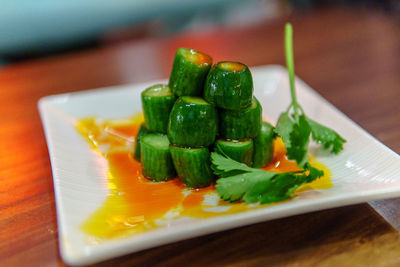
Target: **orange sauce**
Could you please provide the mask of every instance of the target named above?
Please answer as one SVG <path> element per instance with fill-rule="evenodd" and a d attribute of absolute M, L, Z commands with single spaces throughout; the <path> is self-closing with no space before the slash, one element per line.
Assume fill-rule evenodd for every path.
<path fill-rule="evenodd" d="M 143 118 L 142 114 L 131 118 L 124 119 L 100 121 L 94 118 L 87 118 L 80 120 L 77 124 L 77 131 L 89 142 L 90 146 L 107 159 L 109 166 L 108 179 L 107 184 L 110 192 L 100 208 L 93 213 L 82 223 L 81 228 L 88 235 L 95 238 L 96 242 L 106 239 L 127 236 L 167 225 L 169 220 L 180 217 L 189 217 L 204 218 L 234 213 L 258 207 L 264 207 L 265 205 L 249 205 L 242 203 L 228 203 L 219 198 L 214 186 L 200 189 L 190 189 L 185 187 L 179 179 L 175 179 L 160 183 L 155 183 L 143 177 L 140 163 L 133 159 L 132 154 L 136 135 Z M 271 164 L 263 169 L 276 172 L 284 172 L 298 170 L 296 163 L 287 159 L 284 143 L 278 138 L 274 144 L 274 158 Z M 310 158 L 311 164 L 325 171 L 325 176 L 312 183 L 303 186 L 296 193 L 300 193 L 310 189 L 323 189 L 331 187 L 330 170 L 314 159 Z"/>

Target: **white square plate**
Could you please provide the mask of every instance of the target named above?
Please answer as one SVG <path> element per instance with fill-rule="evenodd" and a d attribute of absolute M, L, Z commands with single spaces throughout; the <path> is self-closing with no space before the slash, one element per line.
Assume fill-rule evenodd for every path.
<path fill-rule="evenodd" d="M 92 150 L 75 129 L 74 122 L 81 118 L 94 115 L 103 118 L 117 118 L 130 116 L 141 111 L 140 94 L 143 89 L 151 85 L 163 81 L 153 81 L 141 84 L 120 86 L 75 93 L 50 96 L 40 99 L 39 107 L 44 126 L 53 171 L 61 254 L 67 264 L 88 264 L 125 254 L 176 241 L 240 226 L 287 216 L 378 199 L 400 196 L 400 157 L 395 153 L 380 143 L 330 104 L 303 82 L 297 78 L 296 83 L 299 100 L 308 116 L 336 130 L 347 140 L 343 150 L 338 156 L 333 156 L 315 146 L 311 146 L 310 153 L 331 169 L 333 187 L 329 189 L 308 191 L 289 201 L 279 204 L 229 215 L 203 219 L 192 218 L 183 224 L 172 220 L 167 227 L 160 228 L 126 238 L 109 240 L 98 244 L 88 241 L 87 237 L 79 228 L 80 224 L 101 205 L 109 192 L 106 183 L 108 166 L 106 160 Z M 290 102 L 290 96 L 287 73 L 282 66 L 263 66 L 252 69 L 255 93 L 263 107 L 263 115 L 274 122 Z"/>

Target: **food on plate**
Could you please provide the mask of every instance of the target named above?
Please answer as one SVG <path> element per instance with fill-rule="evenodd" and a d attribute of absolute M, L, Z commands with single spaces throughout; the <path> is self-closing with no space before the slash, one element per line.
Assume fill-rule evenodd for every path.
<path fill-rule="evenodd" d="M 135 149 L 135 158 L 141 158 L 143 166 L 143 175 L 156 175 L 148 169 L 151 164 L 143 162 L 143 158 L 149 159 L 151 158 L 137 155 L 144 152 L 143 139 L 149 132 L 165 133 L 164 125 L 168 116 L 168 121 L 166 133 L 170 143 L 170 153 L 179 178 L 187 187 L 196 188 L 209 186 L 215 181 L 215 176 L 211 168 L 210 152 L 214 149 L 227 156 L 251 166 L 253 162 L 253 139 L 260 133 L 262 118 L 262 109 L 260 104 L 253 94 L 253 80 L 249 69 L 244 63 L 224 61 L 218 63 L 210 69 L 213 58 L 202 52 L 185 48 L 179 48 L 176 53 L 169 81 L 169 86 L 157 85 L 151 87 L 142 92 L 142 100 L 145 123 L 147 130 L 139 131 L 137 138 L 142 140 L 138 143 L 140 148 Z M 261 167 L 266 167 L 273 158 L 267 153 L 257 153 L 258 158 L 263 157 Z M 169 169 L 170 166 L 159 167 L 163 164 L 170 164 L 169 161 L 160 161 L 154 156 L 158 168 Z M 263 140 L 270 143 L 268 147 L 272 147 L 273 138 Z M 147 177 L 156 181 L 162 178 Z"/>
<path fill-rule="evenodd" d="M 300 167 L 304 167 L 307 162 L 307 152 L 310 136 L 318 143 L 323 144 L 324 148 L 331 148 L 331 152 L 335 154 L 339 153 L 341 151 L 346 140 L 333 130 L 318 123 L 307 117 L 299 103 L 298 103 L 295 89 L 294 66 L 292 32 L 293 32 L 291 24 L 287 23 L 285 29 L 285 42 L 286 64 L 288 70 L 291 94 L 291 103 L 285 112 L 282 113 L 279 118 L 276 127 L 276 132 L 284 141 L 287 152 L 288 158 L 296 161 Z"/>
<path fill-rule="evenodd" d="M 219 154 L 215 152 L 211 154 L 214 173 L 220 177 L 217 181 L 217 191 L 222 199 L 232 202 L 242 200 L 248 203 L 260 203 L 262 204 L 281 201 L 291 198 L 293 193 L 304 184 L 314 181 L 315 179 L 323 176 L 323 171 L 313 168 L 308 162 L 302 170 L 282 173 L 270 172 L 255 168 L 251 168 L 245 165 Z"/>
<path fill-rule="evenodd" d="M 140 161 L 142 165 L 142 169 L 143 175 L 152 180 L 157 182 L 169 180 L 175 177 L 176 173 L 173 165 L 171 155 L 169 149 L 169 145 L 170 143 L 166 135 L 158 133 L 150 133 L 141 137 L 140 143 L 140 147 L 141 153 Z"/>
<path fill-rule="evenodd" d="M 167 135 L 170 142 L 170 152 L 179 178 L 188 187 L 197 188 L 209 186 L 214 182 L 214 175 L 211 168 L 210 149 L 223 153 L 227 156 L 251 166 L 253 154 L 253 139 L 260 132 L 262 117 L 262 109 L 260 104 L 253 94 L 253 86 L 251 74 L 247 66 L 241 63 L 224 61 L 217 63 L 209 73 L 202 68 L 202 73 L 208 76 L 204 84 L 204 79 L 199 81 L 201 89 L 196 95 L 207 95 L 206 91 L 214 88 L 212 102 L 199 96 L 192 96 L 192 91 L 187 92 L 183 90 L 172 90 L 178 98 L 173 105 L 170 113 L 164 108 L 162 118 L 169 116 Z M 179 66 L 183 66 L 185 71 L 184 77 L 195 77 L 200 67 L 193 67 L 193 60 L 188 60 L 186 53 L 190 51 L 195 51 L 196 55 L 204 55 L 204 53 L 190 49 L 177 49 L 172 73 L 176 73 L 177 64 L 175 62 L 180 62 Z M 149 105 L 143 102 L 145 117 L 145 125 L 151 125 L 147 122 L 146 109 Z M 265 167 L 273 159 L 268 156 L 268 161 L 263 159 L 264 165 L 259 167 Z M 158 87 L 150 87 L 143 92 L 142 96 L 148 94 L 147 92 Z M 177 80 L 179 76 L 170 77 L 170 82 Z M 156 113 L 149 118 L 157 118 Z M 274 139 L 269 139 L 270 147 Z M 145 171 L 148 166 L 143 166 Z M 146 177 L 148 172 L 143 172 Z M 218 135 L 218 141 L 214 141 Z M 166 162 L 156 164 L 168 164 Z"/>
<path fill-rule="evenodd" d="M 212 60 L 210 56 L 192 49 L 180 48 L 176 54 L 168 85 L 155 85 L 142 91 L 143 118 L 109 120 L 83 119 L 77 125 L 79 131 L 95 150 L 104 156 L 109 165 L 107 185 L 111 191 L 102 206 L 82 224 L 82 229 L 90 235 L 102 238 L 133 234 L 166 225 L 170 220 L 185 217 L 196 217 L 203 218 L 239 212 L 260 207 L 257 203 L 262 204 L 283 201 L 309 189 L 325 189 L 331 187 L 329 169 L 306 154 L 310 138 L 330 149 L 332 153 L 341 152 L 345 141 L 339 134 L 307 117 L 297 100 L 295 92 L 291 26 L 287 25 L 285 43 L 292 101 L 287 110 L 281 114 L 275 127 L 262 120 L 262 106 L 253 94 L 253 83 L 250 71 L 243 63 L 225 61 L 217 63 L 211 68 Z"/>
<path fill-rule="evenodd" d="M 214 143 L 218 128 L 218 122 L 217 111 L 215 107 L 207 102 L 203 98 L 197 97 L 183 96 L 176 101 L 170 113 L 167 134 L 172 144 L 184 147 L 206 147 Z"/>
<path fill-rule="evenodd" d="M 254 139 L 253 165 L 253 167 L 257 168 L 261 168 L 268 165 L 268 163 L 272 161 L 273 155 L 274 147 L 272 142 L 275 137 L 274 127 L 270 123 L 266 122 L 262 122 L 259 133 L 257 135 Z"/>
<path fill-rule="evenodd" d="M 178 176 L 183 183 L 187 186 L 193 188 L 199 188 L 208 186 L 213 183 L 214 179 L 214 175 L 211 168 L 210 153 L 208 147 L 197 147 L 189 148 L 171 145 L 170 150 L 174 165 L 177 172 Z"/>
<path fill-rule="evenodd" d="M 216 188 L 222 199 L 230 201 L 242 200 L 248 203 L 258 202 L 265 203 L 280 201 L 291 197 L 293 192 L 305 183 L 309 183 L 323 176 L 323 171 L 313 167 L 308 161 L 307 153 L 310 136 L 325 147 L 332 147 L 332 152 L 337 153 L 341 150 L 345 141 L 339 134 L 307 117 L 297 100 L 294 81 L 294 66 L 292 42 L 292 29 L 289 23 L 285 29 L 285 50 L 289 76 L 292 101 L 287 110 L 281 114 L 275 128 L 270 124 L 262 121 L 262 108 L 259 102 L 253 95 L 253 83 L 250 71 L 244 63 L 224 61 L 216 63 L 209 71 L 211 57 L 196 50 L 179 48 L 176 54 L 170 80 L 172 92 L 167 90 L 168 87 L 162 87 L 168 94 L 168 101 L 163 101 L 168 107 L 173 106 L 169 115 L 168 108 L 162 109 L 162 115 L 155 114 L 161 109 L 153 108 L 143 99 L 146 126 L 151 125 L 147 118 L 157 118 L 164 123 L 169 116 L 167 131 L 173 162 L 179 177 L 186 186 L 193 187 L 208 187 L 213 181 L 212 169 L 217 178 Z M 273 154 L 273 141 L 276 136 L 281 137 L 286 146 L 288 158 L 297 162 L 298 170 L 279 174 L 257 169 L 267 166 L 271 162 Z M 171 161 L 161 161 L 155 157 L 147 158 L 157 160 L 157 166 L 162 169 L 170 169 L 170 166 L 159 167 L 163 164 L 171 164 Z M 155 86 L 145 90 L 141 96 L 151 94 L 160 87 Z M 144 162 L 141 156 L 145 176 L 153 172 L 148 170 L 149 162 Z M 141 150 L 143 154 L 143 140 L 146 135 L 140 137 Z M 153 112 L 153 116 L 146 116 L 147 108 Z M 195 82 L 187 77 L 201 77 Z M 174 104 L 172 93 L 179 97 Z M 195 88 L 187 91 L 178 86 Z M 159 103 L 162 101 L 154 102 L 151 97 L 149 103 Z M 156 127 L 147 129 L 157 132 Z M 198 96 L 204 94 L 204 99 Z M 207 79 L 203 85 L 205 75 Z M 163 133 L 164 128 L 158 132 Z"/>
<path fill-rule="evenodd" d="M 223 154 L 234 160 L 245 164 L 249 166 L 252 165 L 254 145 L 252 139 L 237 140 L 232 140 L 218 139 L 215 143 L 214 150 L 221 154 Z"/>
<path fill-rule="evenodd" d="M 262 118 L 262 108 L 258 100 L 254 97 L 253 97 L 251 106 L 245 109 L 239 110 L 232 110 L 220 109 L 219 115 L 220 121 L 220 125 L 219 132 L 221 137 L 225 139 L 234 140 L 239 140 L 256 137 L 259 132 L 261 126 Z"/>
<path fill-rule="evenodd" d="M 140 141 L 142 136 L 146 134 L 151 133 L 146 127 L 145 123 L 141 123 L 139 130 L 136 136 L 135 146 L 134 151 L 134 158 L 138 161 L 140 161 L 141 153 L 141 148 Z"/>
<path fill-rule="evenodd" d="M 173 93 L 177 96 L 202 96 L 204 83 L 205 79 L 212 64 L 212 58 L 208 55 L 202 52 L 197 51 L 193 49 L 183 48 L 179 48 L 176 53 L 171 72 L 169 80 L 169 85 Z"/>
<path fill-rule="evenodd" d="M 253 93 L 253 82 L 251 73 L 248 67 L 244 64 L 237 62 L 219 62 L 214 65 L 207 76 L 207 78 L 204 89 L 204 98 L 209 102 L 216 105 L 217 107 L 230 110 L 241 110 L 250 107 L 252 103 Z"/>
<path fill-rule="evenodd" d="M 159 84 L 150 87 L 144 90 L 141 95 L 142 101 L 143 112 L 147 129 L 154 132 L 158 132 L 166 134 L 168 125 L 169 118 L 169 114 L 175 102 L 176 98 L 172 93 L 168 85 Z"/>

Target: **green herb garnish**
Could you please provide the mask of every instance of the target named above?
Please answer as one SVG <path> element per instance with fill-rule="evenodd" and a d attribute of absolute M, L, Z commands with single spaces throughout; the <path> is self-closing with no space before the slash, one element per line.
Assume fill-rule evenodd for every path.
<path fill-rule="evenodd" d="M 213 152 L 211 155 L 212 167 L 216 175 L 220 176 L 216 184 L 217 191 L 223 200 L 232 202 L 242 200 L 248 203 L 254 203 L 258 202 L 263 204 L 273 202 L 282 201 L 291 198 L 293 192 L 304 184 L 311 182 L 323 175 L 323 172 L 313 167 L 308 163 L 306 163 L 303 170 L 294 172 L 278 173 L 270 172 L 259 169 L 249 167 L 246 165 L 233 160 L 226 156 Z"/>
<path fill-rule="evenodd" d="M 296 161 L 298 165 L 302 170 L 294 172 L 278 173 L 270 172 L 259 169 L 249 167 L 230 158 L 222 153 L 222 155 L 215 152 L 211 154 L 212 167 L 214 174 L 220 177 L 217 181 L 216 188 L 221 198 L 230 202 L 242 200 L 247 203 L 268 203 L 282 201 L 291 198 L 296 189 L 304 184 L 309 183 L 322 176 L 323 176 L 323 171 L 313 168 L 307 160 L 307 150 L 311 134 L 314 141 L 322 144 L 326 148 L 331 148 L 331 152 L 335 154 L 339 153 L 343 148 L 343 143 L 347 141 L 333 130 L 318 123 L 308 118 L 304 113 L 303 109 L 297 101 L 294 78 L 294 65 L 292 41 L 292 28 L 291 24 L 287 23 L 285 29 L 285 46 L 286 62 L 289 76 L 291 95 L 292 101 L 287 110 L 280 115 L 275 130 L 276 134 L 281 137 L 285 144 L 288 158 Z"/>
<path fill-rule="evenodd" d="M 276 127 L 276 132 L 282 139 L 285 144 L 288 158 L 295 160 L 300 167 L 304 167 L 307 162 L 307 150 L 310 134 L 315 142 L 323 144 L 325 148 L 331 148 L 331 152 L 335 154 L 339 153 L 343 148 L 343 144 L 347 141 L 333 130 L 310 119 L 304 113 L 303 109 L 297 101 L 295 86 L 294 69 L 293 46 L 292 38 L 293 32 L 291 24 L 287 23 L 285 27 L 285 47 L 286 63 L 289 76 L 291 95 L 292 101 L 287 110 L 280 115 Z"/>

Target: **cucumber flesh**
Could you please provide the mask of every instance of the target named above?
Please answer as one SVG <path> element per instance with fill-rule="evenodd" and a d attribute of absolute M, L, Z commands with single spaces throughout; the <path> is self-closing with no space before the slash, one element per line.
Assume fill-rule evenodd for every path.
<path fill-rule="evenodd" d="M 253 93 L 253 82 L 251 73 L 247 66 L 238 62 L 219 62 L 211 68 L 206 80 L 204 90 L 204 99 L 220 108 L 231 110 L 242 110 L 251 106 Z"/>
<path fill-rule="evenodd" d="M 211 145 L 214 141 L 217 133 L 218 120 L 216 108 L 200 97 L 183 96 L 176 101 L 171 111 L 169 121 L 167 134 L 169 139 L 172 144 L 184 147 L 202 147 Z"/>
<path fill-rule="evenodd" d="M 166 135 L 162 134 L 155 133 L 151 133 L 145 135 L 141 137 L 140 142 L 141 150 L 141 154 L 142 172 L 145 177 L 151 180 L 159 182 L 169 180 L 176 177 L 176 172 L 174 167 L 169 149 L 169 141 Z"/>
<path fill-rule="evenodd" d="M 240 140 L 257 137 L 261 127 L 262 113 L 262 108 L 260 104 L 257 99 L 253 96 L 252 106 L 244 110 L 239 111 L 225 110 L 221 109 L 219 114 L 220 126 L 219 131 L 220 137 L 224 139 L 236 140 Z"/>
<path fill-rule="evenodd" d="M 258 168 L 262 168 L 268 165 L 272 161 L 274 148 L 273 141 L 275 137 L 274 128 L 272 125 L 266 122 L 262 122 L 262 125 L 259 133 L 255 139 L 254 137 L 254 144 L 253 163 L 253 167 Z"/>
<path fill-rule="evenodd" d="M 176 99 L 169 87 L 166 85 L 159 84 L 150 87 L 144 90 L 141 95 L 142 99 L 142 103 L 146 126 L 150 131 L 162 133 L 166 134 L 168 125 L 169 114 Z"/>
<path fill-rule="evenodd" d="M 179 48 L 176 53 L 171 72 L 169 81 L 169 85 L 173 93 L 177 96 L 202 96 L 203 94 L 204 83 L 207 75 L 211 67 L 212 63 L 212 58 L 208 55 L 199 51 L 191 49 L 183 48 Z"/>
<path fill-rule="evenodd" d="M 246 67 L 247 66 L 243 64 L 238 62 L 220 62 L 216 65 L 219 65 L 220 68 L 227 71 L 232 71 L 232 72 L 236 71 L 236 72 L 244 70 Z"/>
<path fill-rule="evenodd" d="M 222 154 L 226 155 L 232 159 L 250 166 L 252 165 L 253 149 L 253 141 L 252 139 L 237 141 L 239 140 L 224 140 L 220 139 L 215 142 L 215 146 L 214 150 Z"/>
<path fill-rule="evenodd" d="M 212 184 L 214 180 L 214 176 L 213 172 L 211 168 L 210 153 L 208 148 L 187 148 L 170 145 L 170 150 L 174 165 L 178 174 L 178 176 L 185 185 L 189 187 L 195 188 L 199 188 L 208 186 Z"/>
<path fill-rule="evenodd" d="M 142 123 L 139 129 L 138 133 L 136 137 L 136 141 L 134 153 L 134 158 L 138 161 L 140 161 L 141 150 L 140 147 L 140 141 L 141 137 L 151 132 L 146 128 L 146 127 L 144 123 Z"/>

